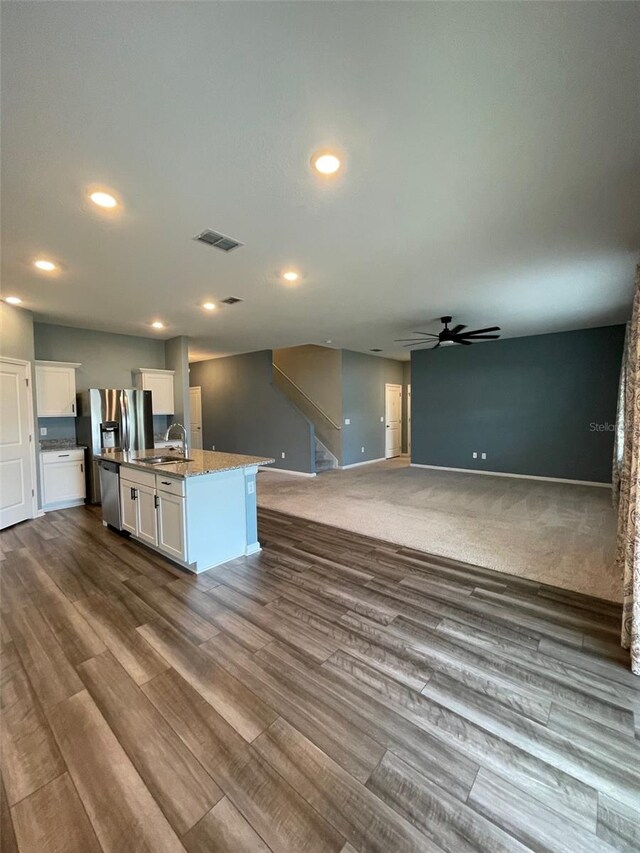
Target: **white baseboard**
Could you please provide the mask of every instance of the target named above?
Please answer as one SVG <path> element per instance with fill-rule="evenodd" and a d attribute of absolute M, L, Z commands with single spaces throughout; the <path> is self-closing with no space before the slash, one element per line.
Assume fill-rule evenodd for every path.
<path fill-rule="evenodd" d="M 354 463 L 347 465 L 339 466 L 339 470 L 345 470 L 353 468 L 385 461 L 387 459 L 383 457 L 356 463 Z"/>
<path fill-rule="evenodd" d="M 484 470 L 460 468 L 423 464 L 410 462 L 410 467 L 465 473 L 479 474 L 492 476 L 525 479 L 559 483 L 592 486 L 606 488 L 611 488 L 611 484 L 599 482 L 531 475 L 518 474 L 505 472 L 497 472 Z"/>
<path fill-rule="evenodd" d="M 77 500 L 64 501 L 47 505 L 42 508 L 43 514 L 49 512 L 54 511 L 81 506 L 85 505 L 85 499 L 75 499 Z"/>
<path fill-rule="evenodd" d="M 315 477 L 317 473 L 302 472 L 286 469 L 277 468 L 270 466 L 258 466 L 260 471 L 267 472 L 288 474 L 297 476 L 306 477 Z"/>
<path fill-rule="evenodd" d="M 245 555 L 248 556 L 252 555 L 261 551 L 261 546 L 259 542 L 248 545 L 245 549 Z"/>

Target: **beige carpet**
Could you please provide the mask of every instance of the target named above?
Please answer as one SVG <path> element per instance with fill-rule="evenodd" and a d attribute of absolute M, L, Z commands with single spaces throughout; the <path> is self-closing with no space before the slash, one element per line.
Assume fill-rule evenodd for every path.
<path fill-rule="evenodd" d="M 614 568 L 615 519 L 609 489 L 520 479 L 411 468 L 406 457 L 343 471 L 331 471 L 310 479 L 269 471 L 258 475 L 258 504 L 263 506 L 418 549 L 614 601 L 621 600 L 621 582 Z"/>

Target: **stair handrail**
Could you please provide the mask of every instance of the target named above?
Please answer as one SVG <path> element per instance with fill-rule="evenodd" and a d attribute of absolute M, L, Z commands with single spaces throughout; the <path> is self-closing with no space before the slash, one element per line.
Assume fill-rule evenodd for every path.
<path fill-rule="evenodd" d="M 341 425 L 336 423 L 333 419 L 304 392 L 303 389 L 298 386 L 296 382 L 291 379 L 275 362 L 272 362 L 272 367 L 288 382 L 313 406 L 336 430 L 341 430 Z"/>

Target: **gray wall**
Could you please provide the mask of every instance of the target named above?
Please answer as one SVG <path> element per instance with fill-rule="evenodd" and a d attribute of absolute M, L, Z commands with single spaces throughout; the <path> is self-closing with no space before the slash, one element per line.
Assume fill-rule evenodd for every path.
<path fill-rule="evenodd" d="M 31 312 L 0 302 L 0 356 L 30 362 L 34 361 L 34 326 Z"/>
<path fill-rule="evenodd" d="M 411 382 L 411 364 L 409 360 L 402 363 L 403 388 L 402 409 L 402 452 L 407 454 L 409 449 L 408 444 L 409 429 L 408 388 Z"/>
<path fill-rule="evenodd" d="M 276 458 L 276 467 L 310 473 L 314 471 L 313 450 L 313 431 L 311 425 L 303 416 L 272 384 L 272 352 L 269 350 L 192 363 L 190 367 L 190 385 L 202 387 L 203 448 L 210 450 L 213 444 L 218 451 L 252 454 Z M 283 451 L 286 455 L 285 459 L 280 458 Z"/>
<path fill-rule="evenodd" d="M 161 340 L 123 335 L 43 323 L 34 323 L 35 359 L 82 363 L 76 373 L 76 385 L 78 391 L 94 388 L 133 388 L 132 370 L 140 367 L 165 368 L 165 343 Z M 38 419 L 38 428 L 47 427 L 47 438 L 75 438 L 75 418 L 65 419 Z M 154 417 L 154 433 L 160 435 L 166 428 L 167 418 L 163 416 Z"/>
<path fill-rule="evenodd" d="M 309 345 L 273 351 L 273 362 L 282 372 L 274 371 L 274 383 L 299 410 L 307 418 L 314 424 L 316 436 L 340 462 L 342 458 L 342 351 L 315 345 Z"/>
<path fill-rule="evenodd" d="M 76 374 L 77 391 L 81 391 L 90 388 L 133 388 L 132 370 L 140 367 L 165 368 L 165 343 L 161 340 L 123 335 L 42 323 L 34 323 L 36 359 L 75 362 L 82 363 Z"/>
<path fill-rule="evenodd" d="M 401 362 L 350 351 L 344 349 L 343 354 L 342 389 L 343 403 L 342 448 L 342 464 L 347 465 L 385 457 L 385 424 L 379 420 L 385 416 L 385 383 L 403 384 L 403 366 Z M 344 419 L 350 419 L 350 425 L 344 425 Z"/>
<path fill-rule="evenodd" d="M 165 367 L 169 370 L 174 370 L 174 403 L 175 409 L 173 421 L 184 424 L 189 438 L 190 430 L 189 370 L 188 339 L 184 335 L 165 341 Z"/>
<path fill-rule="evenodd" d="M 340 425 L 342 414 L 341 376 L 342 372 L 342 351 L 315 345 L 308 345 L 277 350 L 273 350 L 273 362 L 314 401 L 317 406 L 334 421 Z"/>
<path fill-rule="evenodd" d="M 624 326 L 609 327 L 488 342 L 468 347 L 459 346 L 413 352 L 411 362 L 412 405 L 412 462 L 422 464 L 602 482 L 610 482 L 617 391 L 624 337 Z M 472 451 L 487 452 L 487 460 L 472 460 Z"/>

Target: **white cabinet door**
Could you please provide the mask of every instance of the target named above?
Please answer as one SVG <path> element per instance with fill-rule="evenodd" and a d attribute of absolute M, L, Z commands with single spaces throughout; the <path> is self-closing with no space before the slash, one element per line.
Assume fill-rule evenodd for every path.
<path fill-rule="evenodd" d="M 158 512 L 158 544 L 161 550 L 169 556 L 182 561 L 186 561 L 185 536 L 185 498 L 164 492 L 158 492 L 159 507 Z"/>
<path fill-rule="evenodd" d="M 37 410 L 38 417 L 76 417 L 76 393 L 75 368 L 63 366 L 45 365 L 36 365 L 36 376 Z"/>
<path fill-rule="evenodd" d="M 85 495 L 85 480 L 83 462 L 75 460 L 68 460 L 42 466 L 44 495 L 43 502 L 45 506 L 68 501 L 84 499 Z"/>
<path fill-rule="evenodd" d="M 175 409 L 174 402 L 174 378 L 172 374 L 169 375 L 165 374 L 144 373 L 143 376 L 143 389 L 152 391 L 152 410 L 154 415 L 160 415 L 173 414 Z"/>
<path fill-rule="evenodd" d="M 33 516 L 33 493 L 34 487 L 32 469 L 31 414 L 29 403 L 30 390 L 27 386 L 28 369 L 26 364 L 20 364 L 2 360 L 0 364 L 0 530 Z"/>
<path fill-rule="evenodd" d="M 153 487 L 138 485 L 136 486 L 137 502 L 137 524 L 138 522 L 137 536 L 140 540 L 153 545 L 158 545 L 157 511 L 156 510 L 156 493 Z"/>
<path fill-rule="evenodd" d="M 120 486 L 121 508 L 121 521 L 123 529 L 137 536 L 138 525 L 137 522 L 137 509 L 136 490 L 137 486 L 124 480 L 120 480 Z"/>

